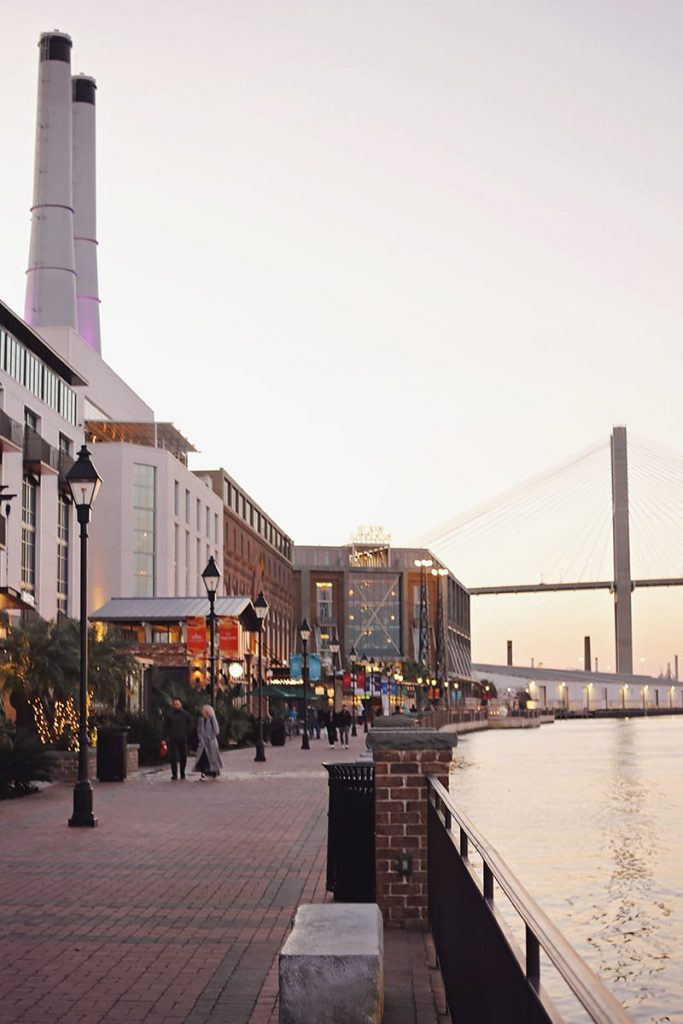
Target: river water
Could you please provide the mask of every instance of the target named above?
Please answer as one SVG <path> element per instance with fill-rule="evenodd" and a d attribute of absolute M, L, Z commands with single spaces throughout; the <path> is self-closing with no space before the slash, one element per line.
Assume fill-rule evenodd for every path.
<path fill-rule="evenodd" d="M 449 785 L 457 807 L 475 824 L 554 922 L 637 1022 L 683 1022 L 683 717 L 565 721 L 532 729 L 499 730 L 460 735 Z M 570 1012 L 567 1021 L 586 1019 Z"/>

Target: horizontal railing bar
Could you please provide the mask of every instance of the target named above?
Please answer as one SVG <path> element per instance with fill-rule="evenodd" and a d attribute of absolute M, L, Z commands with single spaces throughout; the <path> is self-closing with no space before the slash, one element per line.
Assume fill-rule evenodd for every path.
<path fill-rule="evenodd" d="M 448 806 L 452 819 L 458 823 L 461 836 L 464 831 L 493 875 L 500 888 L 578 1000 L 596 1024 L 633 1024 L 633 1019 L 601 981 L 582 959 L 525 888 L 513 874 L 495 848 L 488 843 L 474 825 L 454 805 L 451 795 L 435 776 L 429 775 L 428 780 L 431 799 L 441 818 L 437 803 L 437 797 L 442 806 Z M 451 830 L 447 834 L 455 849 L 459 849 Z"/>

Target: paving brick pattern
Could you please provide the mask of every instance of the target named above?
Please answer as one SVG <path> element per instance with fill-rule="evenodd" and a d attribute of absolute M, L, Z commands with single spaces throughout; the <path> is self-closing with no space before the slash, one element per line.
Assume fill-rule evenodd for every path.
<path fill-rule="evenodd" d="M 298 903 L 324 901 L 327 815 L 327 779 L 322 760 L 353 760 L 365 742 L 360 735 L 349 751 L 329 751 L 323 741 L 312 740 L 310 752 L 302 752 L 296 739 L 281 748 L 267 748 L 267 763 L 255 764 L 251 749 L 224 754 L 226 769 L 219 780 L 171 782 L 169 771 L 137 773 L 122 784 L 95 784 L 96 829 L 69 829 L 66 822 L 71 812 L 71 786 L 57 784 L 30 798 L 0 804 L 0 961 L 2 965 L 1 1024 L 277 1024 L 277 956 Z M 432 1024 L 446 1019 L 439 977 L 423 935 L 394 932 L 386 935 L 387 989 L 385 1024 Z"/>

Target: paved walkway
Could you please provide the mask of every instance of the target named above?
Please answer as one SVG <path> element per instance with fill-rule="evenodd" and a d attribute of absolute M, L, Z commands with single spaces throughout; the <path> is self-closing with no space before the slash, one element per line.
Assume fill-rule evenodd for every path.
<path fill-rule="evenodd" d="M 267 763 L 255 764 L 252 749 L 224 754 L 225 770 L 219 780 L 199 782 L 196 775 L 172 784 L 169 771 L 141 771 L 122 784 L 95 784 L 95 812 L 100 822 L 96 829 L 69 829 L 73 787 L 59 784 L 29 798 L 0 803 L 0 962 L 3 966 L 0 1024 L 275 1024 L 277 1020 L 277 956 L 298 903 L 327 901 L 325 886 L 327 779 L 322 760 L 353 760 L 365 743 L 361 734 L 347 751 L 330 751 L 326 742 L 312 740 L 310 752 L 302 752 L 296 739 L 281 748 L 267 748 Z M 427 938 L 418 933 L 386 932 L 386 1024 L 445 1024 L 442 983 Z"/>

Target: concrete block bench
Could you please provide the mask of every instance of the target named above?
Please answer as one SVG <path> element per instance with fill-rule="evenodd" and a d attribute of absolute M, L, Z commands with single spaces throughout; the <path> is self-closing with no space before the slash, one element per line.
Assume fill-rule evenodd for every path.
<path fill-rule="evenodd" d="M 383 927 L 381 914 L 376 904 L 337 904 L 307 904 L 299 907 L 294 920 L 294 926 L 279 955 L 280 1024 L 380 1024 L 383 1012 Z"/>

